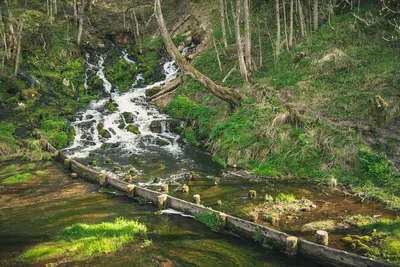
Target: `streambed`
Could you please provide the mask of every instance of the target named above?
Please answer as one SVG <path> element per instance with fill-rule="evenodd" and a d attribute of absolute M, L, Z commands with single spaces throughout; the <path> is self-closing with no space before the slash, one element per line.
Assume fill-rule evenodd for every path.
<path fill-rule="evenodd" d="M 152 204 L 136 203 L 126 197 L 108 193 L 99 193 L 99 186 L 80 180 L 70 180 L 69 173 L 65 173 L 61 164 L 55 163 L 37 164 L 29 170 L 32 174 L 42 170 L 43 174 L 26 183 L 10 184 L 0 184 L 0 266 L 28 266 L 12 260 L 29 247 L 48 241 L 59 233 L 66 227 L 78 222 L 91 223 L 97 223 L 103 221 L 111 221 L 118 217 L 122 216 L 128 219 L 137 220 L 147 226 L 149 238 L 154 242 L 152 246 L 142 249 L 135 247 L 127 247 L 123 250 L 94 258 L 87 261 L 67 263 L 58 266 L 272 266 L 308 266 L 313 267 L 319 265 L 300 259 L 290 258 L 280 252 L 262 248 L 253 241 L 239 238 L 210 231 L 208 227 L 192 219 L 178 215 L 160 215 Z M 12 163 L 1 163 L 0 170 Z M 51 261 L 43 262 L 31 266 L 42 266 Z M 0 180 L 5 179 L 9 174 L 2 174 Z"/>

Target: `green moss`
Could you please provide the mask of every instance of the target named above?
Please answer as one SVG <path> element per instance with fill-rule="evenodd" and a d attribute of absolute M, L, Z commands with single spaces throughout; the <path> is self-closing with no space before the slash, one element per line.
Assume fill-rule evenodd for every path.
<path fill-rule="evenodd" d="M 135 241 L 146 241 L 146 226 L 135 221 L 130 221 L 122 218 L 118 218 L 111 222 L 106 222 L 90 225 L 81 223 L 75 224 L 70 227 L 65 228 L 63 232 L 53 241 L 38 245 L 28 250 L 17 258 L 21 262 L 32 264 L 45 260 L 58 258 L 62 257 L 67 262 L 87 259 L 122 249 L 125 246 Z"/>
<path fill-rule="evenodd" d="M 137 134 L 141 134 L 137 127 L 134 125 L 128 125 L 126 128 L 126 130 L 132 133 Z"/>
<path fill-rule="evenodd" d="M 112 112 L 114 112 L 118 110 L 114 103 L 110 102 L 107 102 L 104 106 L 105 108 Z"/>
<path fill-rule="evenodd" d="M 25 182 L 29 181 L 33 178 L 32 174 L 28 173 L 23 173 L 25 174 L 18 174 L 10 177 L 3 180 L 2 183 L 8 184 L 12 184 Z"/>
<path fill-rule="evenodd" d="M 211 229 L 216 230 L 218 229 L 218 219 L 216 215 L 214 213 L 200 212 L 195 215 L 195 220 L 199 221 L 205 224 L 211 228 Z"/>

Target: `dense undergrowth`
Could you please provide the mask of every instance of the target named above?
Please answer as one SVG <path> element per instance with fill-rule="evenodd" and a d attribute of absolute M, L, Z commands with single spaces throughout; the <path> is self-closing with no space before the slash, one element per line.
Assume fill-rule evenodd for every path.
<path fill-rule="evenodd" d="M 205 140 L 216 161 L 224 166 L 235 165 L 250 169 L 256 174 L 278 177 L 298 177 L 326 181 L 333 177 L 343 184 L 351 185 L 368 197 L 383 199 L 394 208 L 400 208 L 398 199 L 400 192 L 399 174 L 388 158 L 399 144 L 398 138 L 393 137 L 388 140 L 376 138 L 376 142 L 385 142 L 376 150 L 374 144 L 365 141 L 367 136 L 380 136 L 387 126 L 399 119 L 400 104 L 397 88 L 400 76 L 400 64 L 396 48 L 391 47 L 369 29 L 363 29 L 361 24 L 354 23 L 354 18 L 349 11 L 331 20 L 331 26 L 325 25 L 308 39 L 298 44 L 291 53 L 283 53 L 277 65 L 273 67 L 273 52 L 269 46 L 263 47 L 264 65 L 252 77 L 253 85 L 242 85 L 238 66 L 223 85 L 239 88 L 246 95 L 246 99 L 234 113 L 229 115 L 225 104 L 206 92 L 197 84 L 191 80 L 185 80 L 185 84 L 177 91 L 175 99 L 170 103 L 166 111 L 174 117 L 183 119 L 187 122 L 185 133 L 190 143 L 200 144 L 199 140 Z M 228 71 L 236 65 L 233 45 L 220 54 L 224 72 L 215 71 L 219 69 L 215 51 L 210 49 L 194 59 L 191 64 L 220 84 Z M 384 112 L 377 109 L 373 100 L 378 94 L 390 104 Z M 221 38 L 219 26 L 215 26 L 214 33 L 217 39 Z M 214 25 L 218 25 L 218 14 L 214 14 L 215 20 Z M 367 5 L 361 12 L 365 12 L 373 7 Z M 261 41 L 268 43 L 267 36 Z"/>

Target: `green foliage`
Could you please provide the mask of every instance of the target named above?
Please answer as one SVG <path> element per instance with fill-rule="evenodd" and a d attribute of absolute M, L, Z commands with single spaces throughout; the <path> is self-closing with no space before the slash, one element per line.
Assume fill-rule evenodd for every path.
<path fill-rule="evenodd" d="M 264 235 L 259 227 L 257 227 L 254 233 L 253 238 L 255 241 L 260 243 L 261 244 L 263 243 L 264 239 Z"/>
<path fill-rule="evenodd" d="M 61 234 L 53 241 L 38 245 L 28 250 L 18 257 L 18 261 L 31 264 L 50 259 L 53 259 L 61 257 L 67 262 L 87 259 L 119 250 L 135 241 L 146 241 L 146 226 L 135 221 L 127 220 L 123 218 L 118 218 L 111 222 L 104 222 L 97 224 L 90 225 L 82 223 L 75 224 L 70 227 L 65 228 Z"/>
<path fill-rule="evenodd" d="M 389 163 L 383 154 L 377 154 L 365 148 L 364 148 L 359 151 L 359 157 L 358 168 L 362 181 L 370 181 L 374 184 L 378 186 L 385 186 L 392 185 L 394 181 L 394 177 L 395 171 L 393 167 Z"/>
<path fill-rule="evenodd" d="M 25 174 L 17 174 L 8 178 L 5 179 L 1 182 L 7 184 L 12 184 L 26 182 L 32 179 L 33 178 L 32 174 L 28 173 L 23 173 Z"/>
<path fill-rule="evenodd" d="M 275 200 L 277 202 L 286 202 L 291 203 L 296 201 L 294 200 L 296 200 L 294 195 L 292 194 L 279 193 L 276 197 Z"/>
<path fill-rule="evenodd" d="M 201 144 L 197 141 L 196 137 L 196 133 L 192 127 L 187 127 L 184 132 L 186 140 L 190 143 L 188 144 L 190 144 L 194 146 L 198 146 Z"/>
<path fill-rule="evenodd" d="M 16 128 L 15 127 L 12 123 L 1 122 L 0 125 L 0 141 L 3 141 L 7 143 L 14 144 L 17 142 L 13 136 L 14 133 Z"/>
<path fill-rule="evenodd" d="M 213 230 L 218 230 L 218 219 L 216 215 L 214 213 L 210 212 L 211 213 L 204 212 L 200 212 L 195 215 L 195 220 L 196 220 L 207 225 L 208 226 Z"/>
<path fill-rule="evenodd" d="M 188 99 L 188 97 L 180 96 L 175 99 L 168 104 L 167 112 L 175 118 L 182 119 L 188 121 L 196 121 L 198 126 L 198 130 L 200 137 L 205 137 L 210 130 L 213 119 L 217 112 L 208 107 L 200 104 L 196 104 Z"/>

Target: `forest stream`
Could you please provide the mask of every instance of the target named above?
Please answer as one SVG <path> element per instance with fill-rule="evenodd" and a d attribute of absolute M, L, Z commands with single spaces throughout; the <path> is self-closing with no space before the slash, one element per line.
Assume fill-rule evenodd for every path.
<path fill-rule="evenodd" d="M 165 80 L 149 85 L 143 85 L 141 73 L 133 78 L 131 87 L 126 93 L 120 93 L 117 87 L 109 82 L 104 71 L 104 63 L 108 55 L 104 54 L 86 54 L 86 74 L 97 75 L 103 82 L 104 89 L 103 98 L 91 102 L 87 108 L 76 113 L 72 125 L 76 136 L 71 146 L 63 150 L 73 159 L 119 179 L 126 179 L 126 175 L 133 167 L 138 171 L 129 179 L 132 183 L 158 190 L 162 184 L 169 184 L 171 195 L 190 201 L 194 194 L 201 194 L 202 205 L 247 219 L 251 210 L 264 204 L 266 194 L 274 198 L 281 193 L 294 195 L 296 199 L 305 198 L 313 203 L 313 208 L 284 214 L 279 221 L 272 223 L 260 218 L 259 223 L 311 240 L 315 237 L 312 231 L 302 230 L 307 223 L 324 220 L 340 223 L 345 217 L 357 214 L 390 218 L 395 216 L 384 210 L 383 206 L 373 203 L 360 203 L 359 199 L 345 196 L 341 191 L 325 185 L 313 184 L 300 180 L 261 179 L 242 170 L 224 170 L 212 160 L 212 155 L 201 149 L 192 146 L 180 135 L 172 130 L 184 124 L 164 114 L 146 100 L 146 90 L 162 85 L 178 76 L 179 70 L 173 61 L 162 62 Z M 34 244 L 45 241 L 65 227 L 82 220 L 95 222 L 121 216 L 138 220 L 146 225 L 153 245 L 144 249 L 144 253 L 133 253 L 129 248 L 82 262 L 75 262 L 65 266 L 173 266 L 207 266 L 212 261 L 214 266 L 318 266 L 305 260 L 290 258 L 276 251 L 263 248 L 253 241 L 214 232 L 198 222 L 173 211 L 166 215 L 158 214 L 156 208 L 145 202 L 135 203 L 116 191 L 102 188 L 81 180 L 71 181 L 60 165 L 37 164 L 31 171 L 44 170 L 52 176 L 32 185 L 5 185 L 0 188 L 1 196 L 0 258 L 6 258 L 3 264 L 13 266 L 18 264 L 8 260 L 19 251 Z M 344 248 L 339 240 L 346 234 L 351 233 L 352 229 L 344 228 L 330 234 L 332 247 Z M 125 50 L 121 50 L 120 58 L 124 58 L 129 65 L 136 62 L 127 55 Z M 248 197 L 249 190 L 256 190 L 258 195 L 254 200 Z M 185 183 L 189 185 L 190 193 L 182 193 L 181 186 Z M 112 104 L 116 109 L 106 109 L 108 103 Z M 172 265 L 158 265 L 163 263 Z"/>

